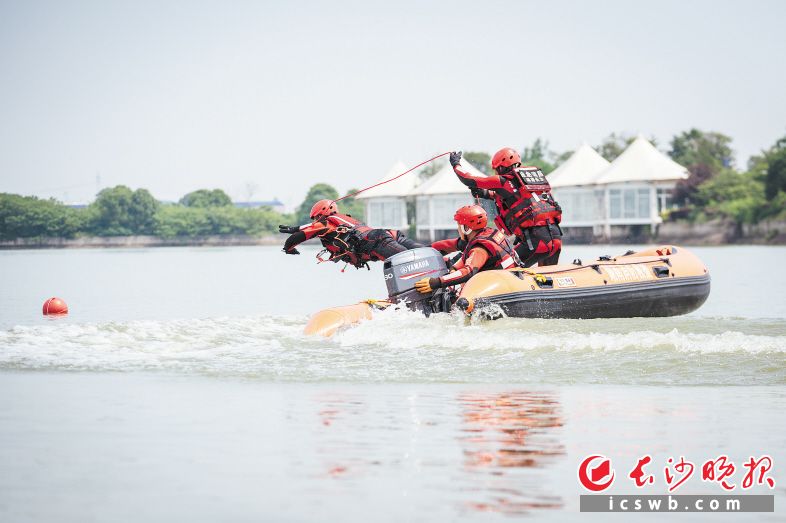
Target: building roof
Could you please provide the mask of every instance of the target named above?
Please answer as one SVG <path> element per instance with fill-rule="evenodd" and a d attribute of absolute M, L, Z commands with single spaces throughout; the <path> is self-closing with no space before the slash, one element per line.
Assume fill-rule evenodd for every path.
<path fill-rule="evenodd" d="M 409 194 L 418 196 L 425 195 L 456 194 L 461 194 L 468 193 L 469 189 L 459 180 L 452 167 L 447 161 L 442 168 L 431 177 L 413 189 Z M 463 169 L 477 176 L 485 176 L 484 174 L 463 159 L 461 159 L 461 165 Z"/>
<path fill-rule="evenodd" d="M 412 172 L 389 183 L 375 187 L 363 192 L 356 197 L 358 199 L 363 199 L 383 197 L 395 197 L 406 196 L 417 184 L 419 180 L 416 173 Z M 392 179 L 408 170 L 408 168 L 403 162 L 399 161 L 391 167 L 386 175 L 377 182 L 378 183 Z"/>
<path fill-rule="evenodd" d="M 584 143 L 564 162 L 547 176 L 550 185 L 555 188 L 561 187 L 589 185 L 594 184 L 599 175 L 611 164 L 592 148 L 588 144 Z"/>
<path fill-rule="evenodd" d="M 637 181 L 673 181 L 687 178 L 689 174 L 686 168 L 675 162 L 665 154 L 659 151 L 643 136 L 638 136 L 598 177 L 594 182 L 598 184 L 606 184 Z"/>
<path fill-rule="evenodd" d="M 238 208 L 245 208 L 274 207 L 282 207 L 285 205 L 283 203 L 276 198 L 268 201 L 237 201 L 233 202 L 233 205 Z"/>

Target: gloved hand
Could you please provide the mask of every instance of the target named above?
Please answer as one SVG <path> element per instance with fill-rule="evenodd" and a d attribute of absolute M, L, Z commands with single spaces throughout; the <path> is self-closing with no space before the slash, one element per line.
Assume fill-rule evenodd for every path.
<path fill-rule="evenodd" d="M 456 167 L 459 164 L 462 157 L 462 153 L 461 151 L 455 152 L 455 151 L 450 153 L 449 158 L 450 163 L 452 167 Z"/>
<path fill-rule="evenodd" d="M 279 233 L 288 234 L 292 234 L 299 231 L 299 227 L 293 226 L 279 225 Z"/>
<path fill-rule="evenodd" d="M 428 294 L 441 286 L 441 282 L 439 278 L 424 278 L 415 283 L 415 289 L 419 292 L 423 294 Z"/>
<path fill-rule="evenodd" d="M 296 248 L 292 248 L 291 250 L 282 249 L 286 254 L 293 255 L 299 255 L 300 253 Z"/>

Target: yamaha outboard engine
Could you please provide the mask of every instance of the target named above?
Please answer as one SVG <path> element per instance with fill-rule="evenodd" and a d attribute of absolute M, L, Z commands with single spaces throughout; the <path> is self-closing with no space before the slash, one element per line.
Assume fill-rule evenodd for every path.
<path fill-rule="evenodd" d="M 449 310 L 452 303 L 452 293 L 443 289 L 439 289 L 429 294 L 421 294 L 414 287 L 415 283 L 423 278 L 439 277 L 449 272 L 440 252 L 430 247 L 423 247 L 399 253 L 387 259 L 384 263 L 384 276 L 388 291 L 389 300 L 394 303 L 405 302 L 408 308 L 421 311 L 428 315 L 434 312 L 445 312 Z"/>

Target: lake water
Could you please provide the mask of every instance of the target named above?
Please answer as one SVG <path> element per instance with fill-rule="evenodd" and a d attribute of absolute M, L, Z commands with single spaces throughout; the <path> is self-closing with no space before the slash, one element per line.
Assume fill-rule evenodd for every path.
<path fill-rule="evenodd" d="M 627 474 L 640 456 L 651 454 L 657 480 L 639 493 L 666 494 L 663 469 L 669 456 L 699 463 L 724 453 L 740 465 L 751 456 L 772 455 L 775 488 L 755 487 L 752 492 L 776 495 L 776 517 L 783 517 L 786 500 L 786 272 L 786 247 L 727 247 L 691 249 L 708 265 L 713 279 L 711 296 L 701 309 L 685 317 L 611 320 L 544 320 L 508 319 L 468 326 L 458 314 L 427 318 L 407 311 L 386 310 L 373 320 L 325 341 L 301 334 L 309 314 L 325 307 L 386 295 L 379 263 L 370 271 L 314 263 L 315 249 L 306 247 L 302 256 L 286 256 L 274 247 L 168 248 L 131 250 L 1 251 L 0 260 L 0 521 L 416 521 L 605 520 L 602 514 L 579 513 L 578 465 L 586 455 L 603 454 L 611 458 L 617 477 L 610 493 L 637 493 Z M 568 246 L 562 260 L 625 252 L 627 246 Z M 52 295 L 66 300 L 72 313 L 62 318 L 41 317 L 41 304 Z M 724 494 L 720 487 L 693 477 L 677 494 Z M 706 519 L 743 519 L 738 515 L 714 514 Z M 701 519 L 696 513 L 676 519 Z"/>

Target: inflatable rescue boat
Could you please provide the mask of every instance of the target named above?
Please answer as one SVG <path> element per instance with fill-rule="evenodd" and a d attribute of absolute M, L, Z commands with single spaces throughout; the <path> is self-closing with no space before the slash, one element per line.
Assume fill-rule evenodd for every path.
<path fill-rule="evenodd" d="M 572 264 L 479 272 L 464 284 L 460 290 L 438 289 L 430 295 L 423 295 L 414 290 L 414 283 L 422 278 L 440 276 L 447 273 L 448 269 L 440 252 L 428 247 L 402 252 L 385 261 L 383 270 L 389 296 L 387 300 L 369 300 L 353 305 L 325 309 L 312 316 L 305 329 L 306 334 L 331 336 L 341 328 L 372 318 L 374 309 L 383 309 L 395 303 L 401 303 L 426 315 L 458 309 L 468 315 L 490 320 L 504 317 L 543 318 L 607 318 L 675 316 L 695 311 L 706 301 L 710 291 L 710 272 L 697 257 L 682 247 L 662 246 L 638 252 L 629 251 L 617 257 L 603 256 L 588 263 L 575 260 Z"/>

